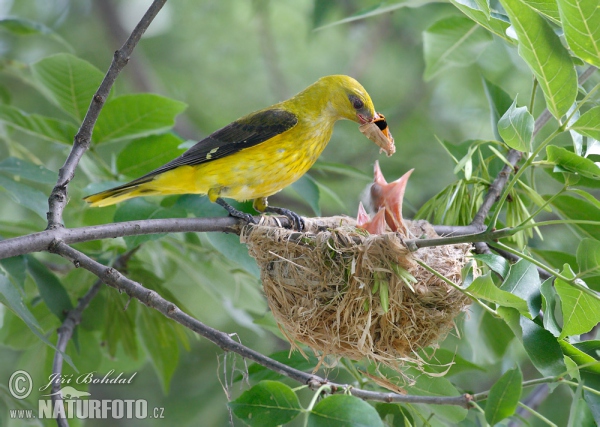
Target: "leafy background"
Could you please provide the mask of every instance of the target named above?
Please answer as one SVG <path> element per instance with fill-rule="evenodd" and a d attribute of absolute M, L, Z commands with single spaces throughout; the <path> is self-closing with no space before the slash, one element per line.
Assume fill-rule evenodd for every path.
<path fill-rule="evenodd" d="M 502 1 L 405 2 L 380 5 L 378 1 L 243 1 L 181 0 L 168 2 L 148 31 L 114 88 L 96 126 L 90 151 L 85 155 L 70 188 L 65 224 L 76 227 L 136 219 L 223 215 L 222 210 L 195 196 L 137 199 L 112 208 L 88 209 L 81 197 L 143 174 L 173 157 L 195 141 L 244 114 L 289 97 L 325 74 L 352 74 L 367 88 L 378 110 L 384 113 L 396 139 L 397 154 L 387 159 L 348 122 L 338 124 L 327 150 L 306 178 L 272 198 L 272 204 L 285 206 L 305 215 L 354 214 L 377 159 L 389 181 L 415 167 L 406 194 L 405 217 L 423 216 L 438 224 L 465 225 L 470 222 L 491 180 L 501 168 L 508 147 L 531 152 L 532 121 L 546 108 L 562 117 L 576 100 L 575 65 L 598 64 L 600 55 L 577 30 L 576 3 Z M 0 188 L 0 234 L 6 238 L 42 230 L 46 225 L 47 198 L 92 96 L 117 49 L 151 2 L 147 1 L 0 1 Z M 457 332 L 446 339 L 436 354 L 440 362 L 456 360 L 446 377 L 419 376 L 409 393 L 448 395 L 497 389 L 486 403 L 485 418 L 491 425 L 513 413 L 516 401 L 495 398 L 500 395 L 518 396 L 523 380 L 562 375 L 598 388 L 596 333 L 578 339 L 598 322 L 599 301 L 563 281 L 539 283 L 534 266 L 524 260 L 509 267 L 496 258 L 481 257 L 482 269 L 492 269 L 468 289 L 496 309 L 497 318 L 476 304 L 457 323 Z M 94 299 L 67 351 L 79 372 L 138 372 L 132 386 L 90 386 L 93 398 L 146 398 L 151 406 L 164 407 L 168 423 L 181 425 L 226 425 L 228 397 L 220 382 L 236 381 L 225 389 L 243 410 L 245 385 L 238 378 L 245 365 L 150 310 L 107 288 Z M 126 266 L 127 276 L 158 292 L 210 326 L 235 334 L 243 344 L 309 370 L 316 364 L 293 354 L 292 361 L 263 300 L 256 266 L 230 234 L 156 235 L 83 243 L 75 246 L 106 264 L 141 244 Z M 1 260 L 2 327 L 0 331 L 0 379 L 20 368 L 29 371 L 38 385 L 48 382 L 56 331 L 64 314 L 93 283 L 95 277 L 47 253 Z M 593 92 L 571 131 L 558 135 L 510 194 L 512 200 L 499 218 L 502 224 L 517 226 L 544 205 L 538 220 L 562 218 L 592 220 L 600 218 L 599 194 L 600 110 Z M 527 250 L 570 280 L 578 271 L 590 287 L 600 291 L 598 224 L 555 225 L 515 234 L 510 247 Z M 599 419 L 597 399 L 579 388 L 552 384 L 552 392 L 536 409 L 557 425 L 591 425 Z M 378 405 L 378 409 L 392 425 L 477 423 L 481 415 L 455 407 Z M 17 403 L 0 387 L 2 425 L 20 425 L 6 416 Z M 561 23 L 581 59 L 572 59 L 554 31 Z M 354 369 L 348 367 L 324 371 L 338 382 L 355 382 Z M 340 396 L 317 403 L 313 416 L 331 406 L 356 404 Z M 282 378 L 251 368 L 251 381 Z M 594 74 L 577 95 L 580 101 L 600 79 Z M 289 390 L 277 382 L 259 386 L 284 396 Z M 554 121 L 538 135 L 537 144 L 557 128 Z M 297 393 L 305 408 L 313 395 L 305 390 Z M 139 425 L 163 425 L 163 420 L 145 420 Z M 100 420 L 88 420 L 85 426 L 110 425 Z M 36 407 L 38 394 L 21 404 Z M 563 319 L 563 313 L 577 313 L 577 319 Z M 589 8 L 590 24 L 600 20 Z M 534 416 L 530 425 L 548 425 Z M 563 193 L 564 181 L 577 186 Z M 523 40 L 518 48 L 510 33 Z M 516 24 L 507 32 L 509 18 Z M 578 373 L 576 364 L 588 366 Z"/>

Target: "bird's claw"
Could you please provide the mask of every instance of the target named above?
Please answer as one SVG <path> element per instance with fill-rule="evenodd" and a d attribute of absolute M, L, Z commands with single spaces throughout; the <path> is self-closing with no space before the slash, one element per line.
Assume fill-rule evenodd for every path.
<path fill-rule="evenodd" d="M 258 224 L 258 221 L 254 217 L 254 216 L 248 213 L 242 212 L 236 209 L 230 205 L 221 198 L 217 198 L 216 203 L 226 209 L 230 216 L 241 219 L 245 221 L 249 224 Z"/>
<path fill-rule="evenodd" d="M 276 213 L 284 216 L 288 218 L 290 222 L 290 229 L 295 229 L 298 231 L 303 231 L 305 228 L 305 223 L 303 219 L 296 213 L 286 208 L 274 207 L 269 206 L 264 210 L 267 212 Z"/>

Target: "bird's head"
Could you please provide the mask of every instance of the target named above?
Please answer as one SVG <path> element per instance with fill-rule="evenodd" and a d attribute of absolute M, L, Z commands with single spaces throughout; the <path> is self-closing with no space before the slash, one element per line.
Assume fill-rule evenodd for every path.
<path fill-rule="evenodd" d="M 330 105 L 338 117 L 354 121 L 360 124 L 370 123 L 377 117 L 372 100 L 361 84 L 351 77 L 343 75 L 333 75 L 322 77 L 316 84 L 323 87 L 329 93 L 328 100 Z"/>

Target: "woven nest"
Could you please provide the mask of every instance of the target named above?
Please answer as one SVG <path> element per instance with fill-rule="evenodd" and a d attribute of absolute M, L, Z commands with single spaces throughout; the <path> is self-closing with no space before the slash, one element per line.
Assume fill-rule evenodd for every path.
<path fill-rule="evenodd" d="M 446 335 L 454 325 L 453 319 L 471 302 L 466 296 L 418 264 L 415 260 L 420 260 L 455 283 L 461 284 L 461 269 L 466 262 L 469 245 L 465 244 L 424 248 L 412 253 L 408 251 L 397 233 L 370 235 L 356 229 L 352 218 L 339 217 L 328 225 L 317 220 L 307 221 L 307 231 L 302 233 L 272 226 L 247 226 L 242 231 L 241 238 L 259 265 L 265 294 L 270 308 L 282 331 L 295 347 L 297 342 L 307 345 L 319 356 L 344 356 L 356 360 L 364 358 L 382 362 L 391 362 L 400 358 L 409 358 L 413 352 L 435 343 Z M 407 222 L 411 233 L 416 236 L 438 237 L 426 221 Z M 372 292 L 376 282 L 386 281 L 389 291 L 389 302 L 387 312 L 383 308 L 379 292 Z M 411 289 L 398 275 L 398 266 L 409 272 L 416 280 Z"/>

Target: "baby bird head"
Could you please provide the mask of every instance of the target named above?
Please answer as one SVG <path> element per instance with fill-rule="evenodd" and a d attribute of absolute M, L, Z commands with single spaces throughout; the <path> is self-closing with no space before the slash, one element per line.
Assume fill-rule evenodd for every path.
<path fill-rule="evenodd" d="M 373 103 L 368 93 L 358 81 L 346 75 L 333 75 L 323 77 L 310 87 L 317 93 L 325 98 L 327 111 L 337 119 L 346 119 L 354 121 L 360 124 L 369 123 L 373 121 L 376 115 Z"/>

